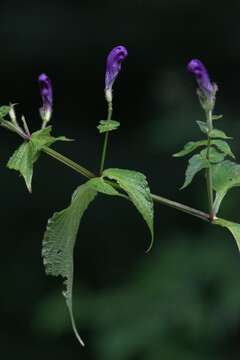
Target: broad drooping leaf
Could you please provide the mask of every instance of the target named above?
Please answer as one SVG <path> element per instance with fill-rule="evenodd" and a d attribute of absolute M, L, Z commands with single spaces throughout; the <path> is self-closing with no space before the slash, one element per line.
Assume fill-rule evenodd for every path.
<path fill-rule="evenodd" d="M 95 178 L 91 179 L 88 182 L 89 186 L 90 186 L 96 191 L 107 195 L 116 196 L 120 196 L 121 194 L 112 186 L 106 182 L 104 178 L 100 177 Z"/>
<path fill-rule="evenodd" d="M 148 251 L 152 248 L 154 232 L 153 229 L 153 220 L 154 216 L 153 201 L 151 196 L 149 187 L 145 176 L 141 173 L 134 171 L 122 169 L 108 169 L 103 172 L 103 177 L 116 181 L 119 186 L 127 193 L 130 199 L 137 209 L 140 212 L 147 224 L 151 233 L 151 243 L 148 249 Z"/>
<path fill-rule="evenodd" d="M 48 275 L 57 276 L 64 278 L 65 291 L 63 292 L 69 312 L 73 329 L 79 341 L 83 346 L 83 343 L 77 331 L 73 315 L 72 304 L 73 271 L 73 253 L 78 230 L 81 219 L 85 211 L 98 193 L 87 183 L 78 187 L 73 194 L 71 204 L 65 209 L 59 212 L 56 212 L 48 222 L 47 229 L 44 236 L 42 254 L 46 272 Z"/>
<path fill-rule="evenodd" d="M 16 150 L 8 161 L 7 166 L 9 169 L 13 169 L 20 172 L 24 179 L 29 192 L 31 192 L 31 187 L 33 171 L 33 166 L 40 154 L 44 146 L 48 146 L 52 144 L 57 141 L 68 141 L 70 140 L 64 137 L 59 137 L 55 138 L 50 135 L 51 131 L 51 126 L 40 130 L 33 133 L 28 141 L 26 141 Z"/>
<path fill-rule="evenodd" d="M 182 189 L 186 188 L 192 181 L 195 175 L 203 169 L 210 167 L 209 166 L 209 161 L 205 158 L 200 155 L 201 154 L 196 154 L 190 158 L 188 164 L 185 174 L 185 181 L 182 187 L 180 188 Z"/>
<path fill-rule="evenodd" d="M 214 220 L 214 224 L 227 228 L 230 231 L 234 238 L 237 244 L 239 250 L 240 252 L 240 224 L 236 223 L 224 219 L 216 218 L 218 219 Z"/>
<path fill-rule="evenodd" d="M 214 129 L 210 131 L 209 136 L 212 138 L 227 139 L 232 139 L 232 138 L 227 136 L 222 130 Z"/>
<path fill-rule="evenodd" d="M 120 126 L 120 123 L 114 120 L 101 120 L 98 126 L 97 127 L 100 133 L 103 133 L 115 130 Z"/>
<path fill-rule="evenodd" d="M 221 203 L 226 194 L 231 188 L 236 186 L 240 186 L 240 165 L 228 160 L 226 160 L 218 164 L 212 166 L 213 187 L 216 192 L 216 197 L 214 203 L 214 208 L 216 215 L 218 211 Z"/>
<path fill-rule="evenodd" d="M 226 142 L 223 140 L 217 139 L 213 139 L 215 140 L 211 140 L 211 144 L 217 147 L 218 149 L 219 150 L 226 155 L 231 157 L 234 158 L 235 158 L 234 154 L 232 152 L 230 147 L 227 142 Z"/>
<path fill-rule="evenodd" d="M 209 161 L 211 164 L 218 163 L 223 161 L 225 157 L 225 154 L 221 152 L 219 152 L 216 148 L 212 147 L 210 147 L 208 152 L 208 149 L 205 149 L 200 152 L 201 157 L 204 159 L 209 160 Z"/>

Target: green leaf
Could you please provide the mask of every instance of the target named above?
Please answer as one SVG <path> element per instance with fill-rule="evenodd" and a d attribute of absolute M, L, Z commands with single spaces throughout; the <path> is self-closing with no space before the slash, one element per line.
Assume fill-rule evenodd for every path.
<path fill-rule="evenodd" d="M 235 157 L 231 150 L 230 145 L 229 147 L 228 143 L 223 140 L 213 140 L 212 139 L 211 144 L 214 145 L 222 152 L 226 155 L 231 157 L 235 159 Z"/>
<path fill-rule="evenodd" d="M 60 140 L 61 141 L 68 141 L 70 140 L 64 137 L 59 137 L 55 138 L 50 135 L 51 127 L 48 127 L 40 130 L 33 133 L 29 141 L 25 141 L 14 153 L 7 163 L 7 167 L 10 169 L 13 169 L 20 172 L 24 179 L 27 187 L 30 193 L 33 190 L 31 185 L 33 173 L 33 166 L 39 157 L 41 151 L 44 146 L 49 146 L 55 142 Z"/>
<path fill-rule="evenodd" d="M 154 214 L 153 201 L 151 196 L 150 191 L 146 178 L 142 173 L 134 171 L 122 169 L 108 169 L 103 172 L 103 177 L 116 181 L 119 186 L 127 193 L 130 199 L 133 203 L 144 219 L 148 226 L 151 234 L 151 243 L 147 251 L 151 249 L 153 242 L 154 235 L 153 224 Z"/>
<path fill-rule="evenodd" d="M 94 178 L 89 180 L 88 183 L 91 188 L 100 193 L 113 196 L 119 196 L 121 195 L 115 188 L 105 181 L 102 177 L 97 177 L 99 178 Z"/>
<path fill-rule="evenodd" d="M 208 160 L 203 158 L 200 154 L 196 154 L 189 159 L 188 166 L 185 173 L 185 181 L 182 187 L 180 188 L 182 189 L 186 188 L 192 181 L 195 175 L 203 169 L 209 167 L 209 163 Z"/>
<path fill-rule="evenodd" d="M 212 120 L 218 120 L 224 117 L 222 116 L 224 115 L 212 115 Z"/>
<path fill-rule="evenodd" d="M 239 251 L 240 249 L 240 224 L 236 223 L 223 219 L 217 218 L 213 223 L 220 226 L 227 228 L 230 231 L 234 238 L 237 244 Z"/>
<path fill-rule="evenodd" d="M 206 122 L 198 121 L 196 121 L 201 131 L 205 134 L 207 134 L 209 130 L 208 126 Z"/>
<path fill-rule="evenodd" d="M 201 140 L 203 141 L 189 142 L 187 143 L 182 150 L 177 153 L 173 154 L 174 157 L 181 157 L 187 155 L 192 152 L 196 149 L 201 146 L 203 146 L 207 145 L 207 140 Z"/>
<path fill-rule="evenodd" d="M 240 165 L 228 160 L 226 160 L 218 164 L 212 166 L 212 170 L 213 188 L 216 192 L 216 197 L 214 203 L 214 209 L 216 215 L 218 211 L 220 206 L 220 205 L 226 194 L 231 188 L 238 186 L 240 186 Z"/>
<path fill-rule="evenodd" d="M 29 192 L 31 192 L 31 186 L 33 171 L 33 164 L 34 150 L 31 142 L 24 142 L 13 154 L 9 160 L 7 164 L 7 168 L 12 169 L 20 172 L 24 179 Z"/>
<path fill-rule="evenodd" d="M 78 187 L 73 194 L 71 204 L 65 209 L 59 212 L 56 212 L 48 222 L 47 229 L 44 236 L 42 254 L 46 272 L 48 275 L 57 276 L 61 276 L 64 280 L 65 289 L 63 293 L 69 312 L 73 329 L 76 336 L 81 344 L 84 345 L 77 331 L 74 319 L 72 305 L 73 272 L 73 253 L 78 230 L 81 219 L 84 213 L 97 194 L 97 192 L 90 187 L 88 183 L 86 183 Z"/>
<path fill-rule="evenodd" d="M 112 120 L 101 120 L 98 126 L 97 127 L 100 133 L 102 133 L 112 131 L 117 129 L 120 125 L 120 123 L 116 121 Z"/>
<path fill-rule="evenodd" d="M 213 129 L 213 130 L 209 132 L 209 136 L 212 138 L 228 139 L 232 139 L 232 138 L 227 136 L 223 131 L 217 129 Z"/>
<path fill-rule="evenodd" d="M 210 163 L 215 163 L 222 162 L 224 160 L 225 156 L 225 154 L 221 153 L 216 149 L 212 147 L 210 147 L 209 152 L 209 157 L 208 159 Z M 200 154 L 201 155 L 203 159 L 207 160 L 207 157 L 208 151 L 209 150 L 205 149 L 201 151 Z"/>
<path fill-rule="evenodd" d="M 0 109 L 0 120 L 6 116 L 7 115 L 8 115 L 11 109 L 11 107 L 9 106 L 1 106 Z"/>

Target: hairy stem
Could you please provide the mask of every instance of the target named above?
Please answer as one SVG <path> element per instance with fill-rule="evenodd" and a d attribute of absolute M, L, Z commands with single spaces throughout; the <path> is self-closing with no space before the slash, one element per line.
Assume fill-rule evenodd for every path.
<path fill-rule="evenodd" d="M 207 156 L 206 154 L 207 159 L 209 162 L 209 166 L 206 170 L 206 182 L 208 195 L 209 211 L 209 217 L 212 221 L 214 217 L 213 210 L 213 194 L 212 175 L 212 171 L 210 161 L 210 152 L 211 142 L 211 138 L 209 134 L 212 130 L 212 111 L 208 111 L 207 113 L 206 111 L 206 115 L 208 127 L 208 132 L 207 137 L 208 135 L 207 150 Z"/>
<path fill-rule="evenodd" d="M 103 147 L 100 166 L 100 172 L 99 170 L 100 175 L 101 175 L 104 169 L 107 148 L 109 136 L 109 132 L 106 132 L 105 134 Z M 108 115 L 107 120 L 111 120 L 113 110 L 112 106 L 112 102 L 110 100 L 108 103 Z"/>

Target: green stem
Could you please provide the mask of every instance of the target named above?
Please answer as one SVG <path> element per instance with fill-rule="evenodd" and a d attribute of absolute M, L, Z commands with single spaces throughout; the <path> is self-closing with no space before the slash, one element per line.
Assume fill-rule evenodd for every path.
<path fill-rule="evenodd" d="M 77 172 L 81 174 L 85 177 L 89 179 L 96 177 L 97 176 L 82 166 L 76 163 L 70 159 L 50 148 L 46 146 L 44 146 L 42 150 L 43 151 L 47 154 L 53 158 L 54 158 L 63 163 L 67 166 L 71 168 Z"/>
<path fill-rule="evenodd" d="M 101 175 L 104 169 L 105 162 L 107 149 L 108 142 L 109 136 L 109 132 L 106 132 L 105 134 L 103 147 L 101 159 L 100 168 L 99 174 Z M 112 106 L 112 102 L 110 100 L 108 103 L 108 115 L 107 120 L 111 120 L 113 110 Z"/>
<path fill-rule="evenodd" d="M 210 162 L 210 154 L 211 142 L 211 138 L 209 135 L 209 134 L 212 130 L 212 111 L 208 111 L 206 114 L 207 121 L 208 127 L 208 132 L 207 136 L 208 136 L 207 148 L 207 152 L 206 157 L 209 162 L 209 166 L 206 170 L 206 180 L 208 196 L 209 210 L 209 217 L 212 221 L 214 217 L 213 210 L 213 193 L 212 174 L 212 170 Z"/>

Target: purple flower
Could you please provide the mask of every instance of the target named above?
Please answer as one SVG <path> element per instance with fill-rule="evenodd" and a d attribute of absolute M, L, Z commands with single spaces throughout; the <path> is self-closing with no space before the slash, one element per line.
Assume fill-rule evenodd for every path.
<path fill-rule="evenodd" d="M 193 59 L 188 63 L 187 67 L 188 71 L 194 74 L 200 90 L 209 100 L 215 95 L 215 88 L 214 84 L 211 83 L 207 70 L 201 61 L 197 59 Z"/>
<path fill-rule="evenodd" d="M 38 81 L 39 83 L 43 106 L 40 109 L 40 114 L 42 119 L 45 123 L 45 124 L 51 119 L 53 101 L 52 86 L 51 81 L 46 74 L 45 75 L 44 73 L 39 76 Z"/>
<path fill-rule="evenodd" d="M 107 100 L 107 101 L 111 102 L 112 100 L 112 88 L 113 84 L 119 73 L 121 69 L 121 66 L 122 62 L 128 55 L 127 49 L 123 46 L 118 46 L 114 47 L 109 54 L 107 58 L 106 72 L 105 79 L 105 92 Z"/>

